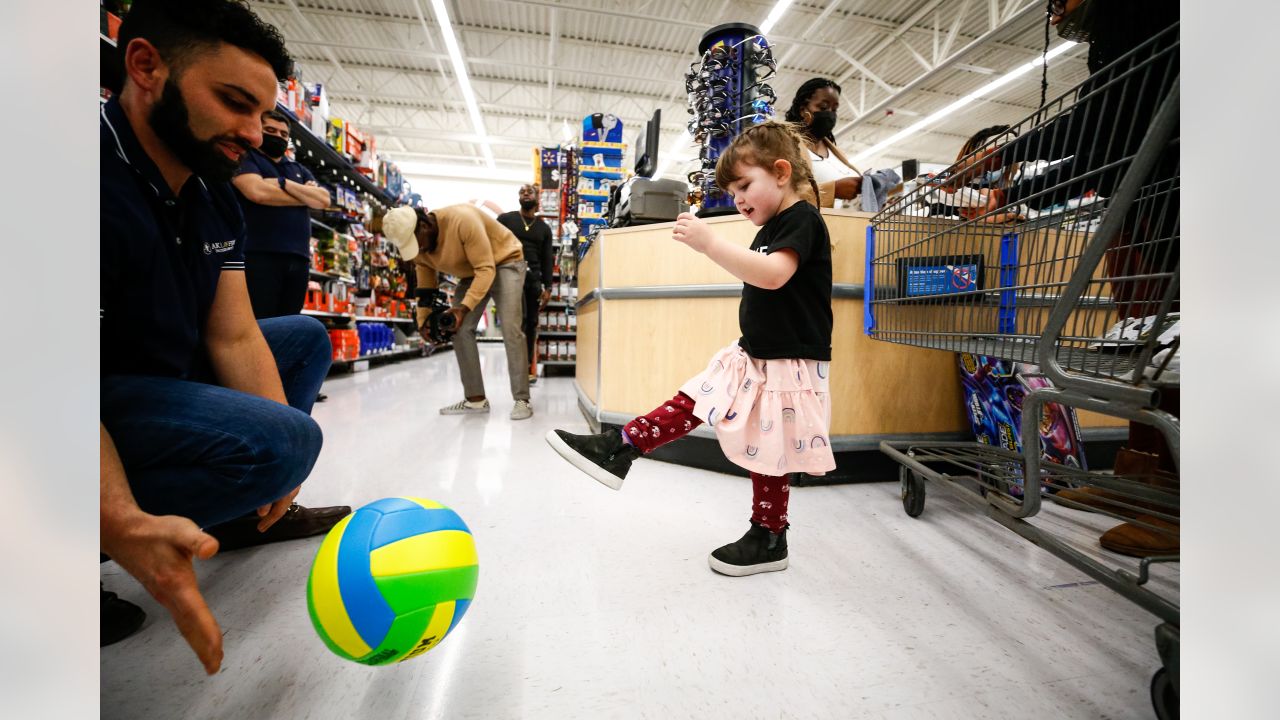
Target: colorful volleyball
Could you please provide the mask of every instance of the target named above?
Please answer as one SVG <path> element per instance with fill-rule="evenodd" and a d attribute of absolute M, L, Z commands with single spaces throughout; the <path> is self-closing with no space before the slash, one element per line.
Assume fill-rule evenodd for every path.
<path fill-rule="evenodd" d="M 307 603 L 312 623 L 323 642 L 335 655 L 366 665 L 385 665 L 413 658 L 433 648 L 458 625 L 473 599 L 478 579 L 478 559 L 470 529 L 454 511 L 429 499 L 404 497 L 383 499 L 363 506 L 334 526 L 322 543 L 312 567 L 307 586 Z"/>

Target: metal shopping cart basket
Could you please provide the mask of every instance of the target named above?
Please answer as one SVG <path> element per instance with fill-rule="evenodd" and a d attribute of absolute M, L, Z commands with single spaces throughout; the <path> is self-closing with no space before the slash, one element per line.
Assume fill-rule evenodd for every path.
<path fill-rule="evenodd" d="M 892 201 L 873 220 L 867 236 L 865 330 L 872 339 L 1037 365 L 1053 386 L 1031 390 L 1022 398 L 1021 448 L 974 442 L 881 443 L 881 450 L 899 462 L 904 508 L 913 518 L 923 512 L 927 483 L 948 487 L 1004 525 L 1151 612 L 1161 621 L 1154 634 L 1163 667 L 1152 680 L 1152 698 L 1159 718 L 1177 717 L 1179 618 L 1176 554 L 1130 560 L 1100 549 L 1094 535 L 1067 530 L 1076 519 L 1096 525 L 1108 515 L 1158 533 L 1177 532 L 1179 498 L 1175 473 L 1120 475 L 1044 460 L 1040 421 L 1049 403 L 1103 413 L 1157 429 L 1177 467 L 1179 418 L 1161 408 L 1161 396 L 1178 388 L 1177 344 L 1179 300 L 1178 27 L 1174 26 L 1102 69 L 1025 120 L 992 137 L 946 170 Z M 1063 491 L 1084 489 L 1093 503 L 1040 502 Z"/>

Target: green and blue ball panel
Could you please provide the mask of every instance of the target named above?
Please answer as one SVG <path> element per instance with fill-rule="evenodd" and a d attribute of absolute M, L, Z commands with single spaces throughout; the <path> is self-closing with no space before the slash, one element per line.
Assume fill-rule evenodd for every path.
<path fill-rule="evenodd" d="M 308 581 L 307 595 L 309 614 L 320 638 L 331 651 L 346 659 L 369 665 L 383 665 L 402 661 L 429 651 L 454 629 L 473 600 L 478 578 L 478 559 L 470 529 L 453 510 L 428 499 L 405 497 L 382 499 L 362 507 L 336 525 L 321 544 Z"/>

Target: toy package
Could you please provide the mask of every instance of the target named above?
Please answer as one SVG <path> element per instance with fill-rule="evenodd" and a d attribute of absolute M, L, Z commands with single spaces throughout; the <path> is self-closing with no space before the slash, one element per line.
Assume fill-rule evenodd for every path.
<path fill-rule="evenodd" d="M 1022 452 L 1021 426 L 1023 398 L 1031 391 L 1052 386 L 1035 365 L 1023 364 L 962 352 L 959 356 L 960 373 L 966 410 L 977 441 L 1017 452 Z M 1080 440 L 1080 431 L 1075 409 L 1050 402 L 1044 406 L 1039 425 L 1042 460 L 1074 468 L 1087 469 L 1084 450 Z M 1015 497 L 1022 497 L 1022 487 L 1019 479 L 1008 491 Z M 1051 488 L 1042 486 L 1045 492 L 1053 492 Z"/>

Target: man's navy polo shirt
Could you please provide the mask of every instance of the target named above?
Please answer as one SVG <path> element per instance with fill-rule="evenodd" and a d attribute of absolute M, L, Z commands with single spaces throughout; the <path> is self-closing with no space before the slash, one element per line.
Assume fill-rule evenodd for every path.
<path fill-rule="evenodd" d="M 304 206 L 271 206 L 254 203 L 237 192 L 247 228 L 246 253 L 266 252 L 295 254 L 310 259 L 311 220 L 308 208 Z M 237 174 L 253 173 L 274 181 L 281 176 L 301 184 L 314 180 L 312 173 L 299 163 L 286 159 L 277 164 L 258 151 L 252 149 L 245 157 Z"/>
<path fill-rule="evenodd" d="M 116 98 L 103 105 L 100 115 L 100 258 L 101 373 L 189 378 L 206 375 L 206 355 L 203 343 L 204 331 L 222 270 L 244 272 L 244 223 L 230 183 L 207 183 L 193 174 L 176 197 L 138 140 Z"/>

